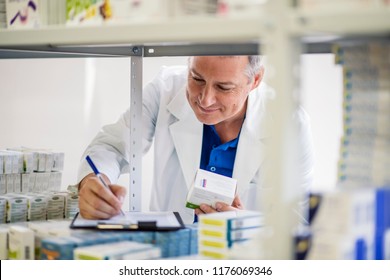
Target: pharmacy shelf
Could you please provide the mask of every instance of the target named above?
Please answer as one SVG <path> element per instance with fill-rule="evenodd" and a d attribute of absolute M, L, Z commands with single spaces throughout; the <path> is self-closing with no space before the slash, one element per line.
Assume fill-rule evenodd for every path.
<path fill-rule="evenodd" d="M 8 30 L 4 30 L 0 31 L 0 46 L 3 48 L 7 47 L 11 48 L 24 48 L 40 46 L 51 46 L 62 47 L 81 46 L 106 47 L 115 46 L 147 44 L 188 43 L 194 44 L 195 43 L 248 42 L 256 40 L 260 37 L 262 30 L 262 21 L 258 19 L 230 19 L 206 17 L 198 17 L 196 18 L 146 22 L 140 23 L 118 24 L 105 24 L 97 26 L 79 26 L 75 27 L 59 26 L 55 26 L 38 29 Z"/>
<path fill-rule="evenodd" d="M 185 20 L 179 19 L 167 21 L 121 24 L 105 24 L 97 26 L 81 26 L 75 27 L 55 26 L 38 29 L 6 30 L 0 31 L 0 58 L 31 58 L 54 57 L 92 57 L 129 56 L 133 55 L 133 47 L 138 45 L 147 46 L 144 56 L 171 56 L 175 54 L 182 55 L 207 55 L 220 53 L 228 55 L 239 54 L 253 54 L 258 53 L 258 43 L 264 28 L 260 19 L 231 19 L 227 20 L 223 18 L 198 17 Z"/>
<path fill-rule="evenodd" d="M 211 43 L 196 43 L 186 44 L 178 43 L 166 45 L 152 45 L 134 46 L 130 45 L 122 46 L 82 46 L 64 46 L 60 47 L 54 46 L 22 46 L 0 48 L 0 59 L 12 59 L 35 58 L 51 58 L 87 57 L 126 57 L 136 55 L 141 48 L 143 49 L 143 57 L 150 57 L 175 56 L 204 55 L 255 55 L 259 53 L 260 47 L 259 42 L 248 42 L 246 43 L 231 43 L 225 44 Z"/>
<path fill-rule="evenodd" d="M 105 24 L 97 26 L 54 26 L 38 29 L 0 30 L 0 59 L 11 58 L 82 57 L 101 57 L 134 56 L 134 46 L 144 46 L 143 56 L 203 55 L 220 54 L 230 55 L 263 53 L 260 49 L 260 44 L 266 36 L 276 30 L 282 28 L 286 29 L 285 37 L 298 38 L 304 46 L 301 50 L 306 53 L 331 53 L 331 46 L 335 43 L 350 40 L 364 40 L 369 39 L 390 40 L 390 8 L 378 8 L 349 10 L 332 8 L 325 11 L 293 9 L 287 9 L 282 25 L 275 19 L 273 13 L 264 13 L 255 18 L 201 17 L 178 18 L 178 19 L 116 24 Z M 276 9 L 279 14 L 280 9 Z"/>
<path fill-rule="evenodd" d="M 124 24 L 105 24 L 97 26 L 54 26 L 38 29 L 0 30 L 0 58 L 71 57 L 95 57 L 126 56 L 133 55 L 133 47 L 139 45 L 146 46 L 144 56 L 196 55 L 225 54 L 257 54 L 260 48 L 259 44 L 264 35 L 278 27 L 272 17 L 261 16 L 257 18 L 200 17 L 185 19 L 177 19 L 160 21 L 136 22 Z M 390 8 L 380 9 L 346 10 L 338 9 L 321 12 L 293 9 L 289 10 L 285 23 L 289 36 L 301 38 L 305 46 L 304 51 L 308 53 L 329 52 L 332 44 L 341 40 L 372 37 L 378 36 L 382 39 L 390 39 Z"/>
<path fill-rule="evenodd" d="M 335 39 L 346 37 L 383 36 L 390 37 L 390 8 L 384 8 L 351 9 L 347 10 L 343 9 L 330 9 L 323 11 L 309 10 L 311 11 L 295 9 L 289 12 L 288 22 L 287 26 L 291 35 L 303 37 L 313 36 L 318 38 L 318 40 Z"/>
<path fill-rule="evenodd" d="M 333 9 L 329 9 L 326 11 L 310 11 L 295 9 L 289 11 L 286 20 L 286 26 L 288 35 L 292 38 L 298 38 L 302 44 L 302 52 L 307 53 L 332 53 L 332 46 L 335 44 L 356 44 L 366 41 L 383 41 L 390 42 L 390 8 L 382 9 L 375 8 L 373 9 L 357 9 L 353 10 Z"/>

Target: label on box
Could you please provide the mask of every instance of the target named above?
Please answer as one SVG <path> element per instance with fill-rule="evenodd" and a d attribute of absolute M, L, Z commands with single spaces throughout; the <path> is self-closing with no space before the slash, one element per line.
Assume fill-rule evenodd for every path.
<path fill-rule="evenodd" d="M 197 172 L 195 179 L 189 191 L 187 196 L 186 207 L 193 209 L 198 208 L 200 204 L 207 204 L 215 208 L 216 202 L 223 202 L 229 205 L 231 205 L 234 199 L 236 191 L 237 180 L 235 179 L 218 174 L 210 172 L 205 170 L 199 169 Z"/>

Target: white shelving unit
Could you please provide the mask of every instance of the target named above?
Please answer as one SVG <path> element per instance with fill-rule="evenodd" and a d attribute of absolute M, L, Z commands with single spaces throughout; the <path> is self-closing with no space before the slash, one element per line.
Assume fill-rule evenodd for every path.
<path fill-rule="evenodd" d="M 142 61 L 142 56 L 229 54 L 250 54 L 261 53 L 267 55 L 269 85 L 274 88 L 277 94 L 274 105 L 275 117 L 275 138 L 272 144 L 273 161 L 270 174 L 278 175 L 268 179 L 273 188 L 265 192 L 265 199 L 278 208 L 266 215 L 266 223 L 272 227 L 273 234 L 262 243 L 264 252 L 259 257 L 270 259 L 291 259 L 293 251 L 291 237 L 292 230 L 296 224 L 295 214 L 291 210 L 291 206 L 302 196 L 293 189 L 294 168 L 286 157 L 290 140 L 294 135 L 286 125 L 287 116 L 299 103 L 299 99 L 295 95 L 299 94 L 299 56 L 302 52 L 329 52 L 331 44 L 343 40 L 364 40 L 370 38 L 390 40 L 390 8 L 361 9 L 348 11 L 335 9 L 322 12 L 301 10 L 288 7 L 289 1 L 273 0 L 268 3 L 257 18 L 213 18 L 209 17 L 165 20 L 158 22 L 153 21 L 133 24 L 70 27 L 56 26 L 33 30 L 0 30 L 0 58 L 69 57 L 104 56 L 102 57 L 119 56 L 130 57 L 132 70 L 131 107 L 135 119 L 141 117 Z M 136 127 L 137 134 L 132 136 L 136 146 L 130 177 L 135 183 L 136 188 L 131 187 L 130 200 L 133 210 L 141 209 L 136 200 L 140 201 L 141 156 L 140 139 L 140 127 Z"/>
<path fill-rule="evenodd" d="M 316 49 L 321 52 L 331 52 L 331 47 L 335 42 L 370 40 L 389 40 L 390 30 L 390 9 L 381 9 L 337 10 L 337 8 L 323 12 L 309 11 L 288 8 L 280 1 L 273 1 L 269 11 L 275 16 L 271 24 L 274 31 L 268 33 L 265 48 L 268 63 L 274 73 L 268 82 L 275 90 L 278 96 L 274 105 L 275 133 L 271 149 L 274 159 L 270 174 L 279 174 L 268 180 L 273 189 L 264 199 L 270 200 L 275 207 L 266 217 L 266 224 L 272 226 L 272 234 L 270 238 L 261 242 L 265 253 L 263 257 L 270 259 L 288 259 L 292 257 L 293 247 L 291 238 L 294 228 L 297 224 L 296 217 L 291 210 L 295 202 L 302 197 L 294 187 L 294 172 L 296 167 L 291 163 L 289 149 L 293 148 L 294 134 L 287 126 L 287 116 L 299 103 L 299 80 L 305 77 L 299 77 L 299 55 L 307 50 Z"/>
<path fill-rule="evenodd" d="M 121 24 L 104 24 L 100 26 L 91 26 L 69 27 L 62 26 L 54 27 L 49 27 L 32 30 L 5 30 L 1 31 L 1 46 L 26 45 L 52 45 L 56 46 L 63 45 L 95 45 L 99 46 L 103 45 L 142 44 L 160 44 L 184 42 L 195 43 L 205 42 L 209 43 L 216 42 L 247 42 L 251 40 L 257 40 L 262 32 L 262 20 L 258 19 L 230 19 L 206 17 L 195 18 L 166 20 L 167 21 Z"/>

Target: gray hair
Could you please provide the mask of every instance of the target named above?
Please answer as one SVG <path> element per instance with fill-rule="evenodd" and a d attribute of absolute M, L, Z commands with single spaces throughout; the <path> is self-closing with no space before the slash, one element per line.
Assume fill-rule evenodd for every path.
<path fill-rule="evenodd" d="M 255 75 L 259 73 L 262 67 L 261 60 L 261 56 L 259 55 L 251 55 L 253 56 L 248 56 L 248 60 L 249 62 L 247 67 L 245 71 L 245 73 L 249 78 L 251 81 L 255 76 Z"/>
<path fill-rule="evenodd" d="M 259 55 L 251 55 L 253 56 L 248 56 L 248 64 L 245 70 L 245 73 L 251 81 L 254 79 L 255 75 L 259 73 L 262 67 L 261 60 L 261 56 Z M 190 63 L 192 58 L 191 55 L 188 59 L 188 63 Z M 225 57 L 230 57 L 228 56 L 222 56 Z"/>

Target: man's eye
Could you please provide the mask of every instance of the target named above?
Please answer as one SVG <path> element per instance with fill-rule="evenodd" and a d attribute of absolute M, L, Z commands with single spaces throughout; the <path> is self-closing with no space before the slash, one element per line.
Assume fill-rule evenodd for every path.
<path fill-rule="evenodd" d="M 191 78 L 197 82 L 204 82 L 204 80 L 200 78 L 192 76 L 194 77 Z"/>
<path fill-rule="evenodd" d="M 224 87 L 222 86 L 218 86 L 218 89 L 222 91 L 230 91 L 233 89 L 231 88 Z"/>

